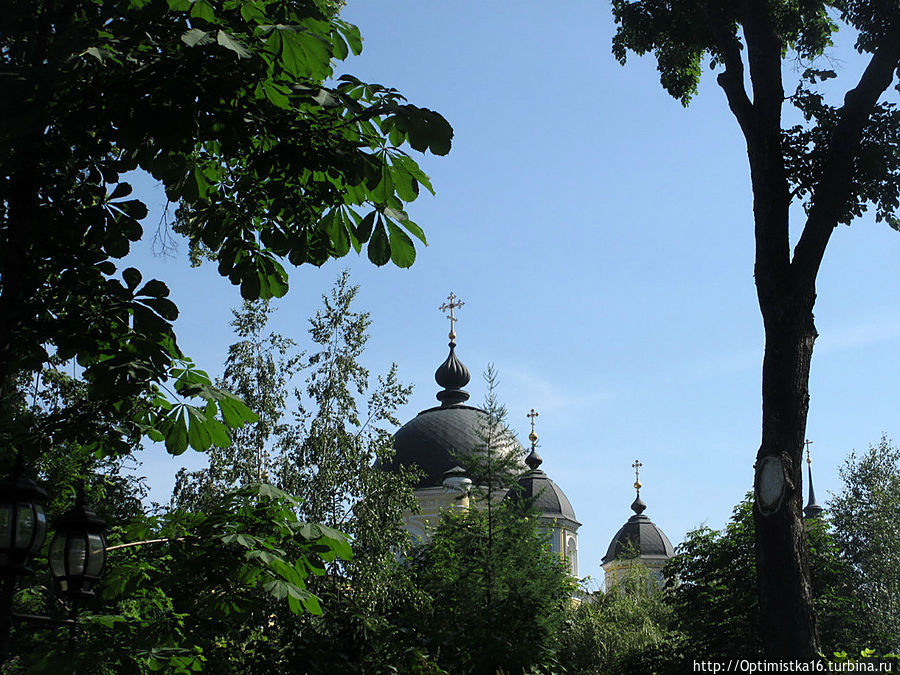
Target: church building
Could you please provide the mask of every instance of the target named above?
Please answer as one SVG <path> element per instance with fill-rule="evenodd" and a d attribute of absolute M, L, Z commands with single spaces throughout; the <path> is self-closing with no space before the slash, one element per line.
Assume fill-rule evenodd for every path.
<path fill-rule="evenodd" d="M 464 304 L 451 293 L 448 301 L 439 308 L 450 313 L 449 355 L 435 373 L 435 380 L 441 388 L 436 395 L 439 405 L 424 410 L 397 431 L 394 438 L 395 457 L 383 468 L 417 467 L 421 474 L 414 491 L 419 509 L 405 515 L 405 526 L 417 541 L 427 541 L 443 510 L 471 508 L 472 478 L 467 474 L 466 459 L 485 453 L 485 429 L 490 423 L 489 415 L 484 409 L 467 404 L 470 394 L 463 389 L 470 380 L 470 372 L 456 355 L 455 310 Z M 527 455 L 520 443 L 511 436 L 492 444 L 492 450 L 520 462 L 522 473 L 516 490 L 499 490 L 496 499 L 531 499 L 540 514 L 541 524 L 548 534 L 552 550 L 566 558 L 573 576 L 579 576 L 578 531 L 581 525 L 566 494 L 542 469 L 543 461 L 536 451 L 535 419 L 539 414 L 532 409 L 527 416 L 531 419 L 530 451 Z M 639 561 L 657 573 L 674 551 L 666 535 L 642 513 L 646 507 L 640 499 L 640 484 L 637 480 L 638 496 L 631 508 L 636 512 L 613 538 L 603 562 L 609 589 L 625 566 L 634 562 L 633 551 L 639 552 Z"/>

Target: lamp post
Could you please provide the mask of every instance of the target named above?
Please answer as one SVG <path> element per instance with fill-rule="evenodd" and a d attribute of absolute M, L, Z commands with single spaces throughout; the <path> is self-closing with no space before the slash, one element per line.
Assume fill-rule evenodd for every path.
<path fill-rule="evenodd" d="M 76 618 L 60 619 L 44 616 L 15 614 L 12 610 L 16 583 L 19 577 L 32 572 L 32 558 L 41 550 L 47 534 L 47 520 L 43 505 L 47 497 L 47 493 L 23 475 L 21 462 L 17 461 L 15 473 L 0 482 L 0 580 L 2 584 L 0 595 L 0 665 L 5 661 L 9 651 L 13 619 L 53 625 L 68 625 L 73 640 Z M 61 595 L 75 602 L 94 595 L 93 587 L 99 579 L 106 561 L 105 522 L 86 506 L 83 485 L 78 490 L 75 506 L 56 521 L 56 533 L 51 542 L 49 556 L 51 574 Z"/>
<path fill-rule="evenodd" d="M 19 577 L 33 572 L 31 565 L 34 555 L 40 551 L 46 537 L 47 521 L 43 505 L 47 497 L 47 493 L 22 473 L 21 460 L 17 460 L 15 472 L 0 483 L 0 582 L 3 586 L 0 590 L 0 664 L 8 654 L 12 619 L 12 606 L 16 582 Z"/>
<path fill-rule="evenodd" d="M 93 587 L 100 577 L 106 560 L 105 522 L 86 506 L 83 488 L 79 490 L 75 506 L 56 522 L 56 532 L 50 544 L 49 559 L 51 574 L 61 594 L 74 600 L 94 596 Z"/>

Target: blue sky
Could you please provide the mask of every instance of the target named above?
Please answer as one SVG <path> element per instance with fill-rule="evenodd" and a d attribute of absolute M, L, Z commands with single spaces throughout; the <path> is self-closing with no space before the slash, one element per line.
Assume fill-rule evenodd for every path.
<path fill-rule="evenodd" d="M 612 536 L 630 514 L 634 460 L 640 458 L 647 513 L 676 543 L 701 523 L 720 528 L 752 483 L 752 467 L 760 435 L 760 373 L 763 339 L 752 274 L 752 228 L 748 171 L 742 137 L 712 77 L 704 77 L 700 95 L 687 110 L 660 90 L 653 60 L 633 58 L 624 69 L 609 54 L 614 27 L 606 3 L 349 1 L 343 15 L 364 33 L 364 53 L 337 68 L 366 80 L 396 87 L 414 103 L 440 111 L 456 129 L 451 155 L 420 161 L 437 188 L 437 197 L 423 196 L 409 211 L 429 237 L 412 269 L 376 268 L 354 255 L 318 269 L 293 269 L 290 294 L 280 302 L 275 328 L 304 342 L 308 318 L 344 266 L 361 287 L 359 305 L 374 317 L 367 366 L 380 373 L 396 360 L 403 378 L 417 387 L 403 420 L 435 404 L 433 372 L 446 356 L 447 321 L 437 309 L 451 290 L 467 303 L 458 313 L 458 354 L 474 375 L 468 389 L 477 403 L 485 394 L 479 374 L 491 361 L 500 373 L 500 395 L 522 440 L 528 435 L 527 410 L 536 408 L 544 470 L 567 492 L 580 520 L 581 571 L 602 581 L 600 563 Z M 837 470 L 850 450 L 877 442 L 882 433 L 900 440 L 897 418 L 900 330 L 896 268 L 900 255 L 900 235 L 869 217 L 835 232 L 820 275 L 816 316 L 819 333 L 812 369 L 809 426 L 819 502 L 839 486 Z M 176 325 L 183 349 L 210 372 L 218 373 L 231 337 L 227 322 L 240 294 L 210 266 L 189 270 L 183 244 L 174 258 L 153 257 L 146 241 L 132 255 L 145 274 L 167 280 L 182 314 Z M 204 462 L 196 452 L 174 459 L 151 447 L 142 457 L 156 501 L 167 501 L 177 466 Z M 832 53 L 844 76 L 854 76 L 857 60 L 840 46 Z M 150 219 L 158 219 L 164 198 L 151 184 L 140 189 L 157 206 Z"/>

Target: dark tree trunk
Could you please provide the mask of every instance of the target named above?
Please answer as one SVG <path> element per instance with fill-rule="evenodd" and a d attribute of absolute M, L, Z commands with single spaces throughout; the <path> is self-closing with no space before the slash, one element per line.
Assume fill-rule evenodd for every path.
<path fill-rule="evenodd" d="M 765 323 L 766 341 L 763 368 L 763 397 L 762 441 L 757 455 L 755 482 L 756 505 L 754 509 L 762 635 L 767 657 L 774 659 L 810 659 L 816 656 L 819 646 L 809 578 L 808 552 L 802 517 L 802 450 L 805 437 L 809 399 L 808 384 L 813 345 L 816 337 L 812 311 L 815 294 L 810 291 L 765 302 L 760 301 Z"/>

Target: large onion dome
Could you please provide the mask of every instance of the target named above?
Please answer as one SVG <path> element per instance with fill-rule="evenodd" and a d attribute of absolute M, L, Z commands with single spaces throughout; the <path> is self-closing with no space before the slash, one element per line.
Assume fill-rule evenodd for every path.
<path fill-rule="evenodd" d="M 443 389 L 435 395 L 442 405 L 424 410 L 397 431 L 394 438 L 395 457 L 383 467 L 388 470 L 404 467 L 418 467 L 423 474 L 416 487 L 441 487 L 446 472 L 458 466 L 466 467 L 465 457 L 484 448 L 483 432 L 489 421 L 487 413 L 482 409 L 464 404 L 470 396 L 463 388 L 470 380 L 470 372 L 455 354 L 456 343 L 451 339 L 449 355 L 436 371 L 435 380 Z M 511 436 L 504 444 L 504 452 L 522 455 L 522 446 Z"/>

